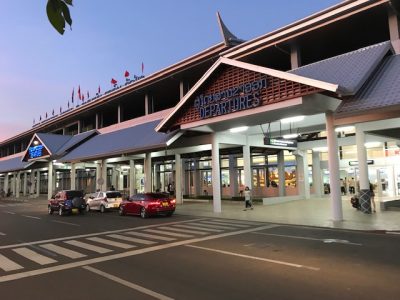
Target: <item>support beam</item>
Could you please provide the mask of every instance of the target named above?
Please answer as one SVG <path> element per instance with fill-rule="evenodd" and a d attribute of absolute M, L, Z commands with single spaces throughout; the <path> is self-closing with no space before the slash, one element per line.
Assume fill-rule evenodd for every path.
<path fill-rule="evenodd" d="M 221 196 L 221 190 L 220 167 L 220 160 L 219 149 L 218 134 L 214 132 L 212 135 L 212 175 L 213 197 L 213 211 L 216 213 L 221 213 L 222 211 Z"/>
<path fill-rule="evenodd" d="M 247 144 L 242 147 L 243 151 L 243 161 L 244 181 L 244 185 L 250 187 L 248 188 L 252 189 L 252 180 L 251 167 L 251 163 L 250 146 Z"/>
<path fill-rule="evenodd" d="M 320 162 L 320 152 L 312 151 L 312 170 L 313 182 L 314 194 L 316 197 L 320 197 L 323 195 L 323 191 L 322 176 Z"/>
<path fill-rule="evenodd" d="M 231 197 L 233 197 L 237 196 L 238 192 L 238 179 L 236 165 L 237 167 L 236 158 L 233 154 L 229 155 L 229 175 L 230 189 L 230 193 Z"/>
<path fill-rule="evenodd" d="M 310 199 L 310 188 L 308 174 L 308 166 L 306 153 L 301 151 L 297 151 L 296 157 L 297 167 L 297 179 L 299 191 L 299 194 L 306 199 Z"/>
<path fill-rule="evenodd" d="M 144 98 L 145 104 L 145 115 L 148 115 L 150 112 L 149 96 L 148 94 L 147 94 L 145 94 L 145 100 Z"/>
<path fill-rule="evenodd" d="M 285 196 L 286 192 L 285 181 L 285 167 L 284 154 L 284 150 L 280 150 L 277 155 L 278 165 L 278 179 L 279 197 L 281 197 Z"/>
<path fill-rule="evenodd" d="M 53 163 L 51 160 L 48 164 L 48 195 L 47 195 L 49 200 L 52 196 L 53 194 L 53 184 L 54 178 L 53 171 Z"/>
<path fill-rule="evenodd" d="M 36 175 L 36 197 L 39 197 L 40 195 L 40 170 L 37 170 Z"/>
<path fill-rule="evenodd" d="M 27 180 L 28 175 L 27 172 L 24 172 L 23 175 L 23 196 L 26 196 L 27 194 L 27 188 L 28 184 L 27 186 L 28 178 Z"/>
<path fill-rule="evenodd" d="M 179 154 L 175 154 L 175 187 L 176 201 L 178 204 L 182 204 L 183 203 L 182 190 L 182 181 L 183 183 L 182 174 L 182 162 L 181 155 Z"/>
<path fill-rule="evenodd" d="M 388 16 L 389 30 L 390 38 L 393 48 L 394 49 L 396 54 L 400 54 L 400 43 L 399 24 L 397 14 L 390 6 L 388 9 Z"/>
<path fill-rule="evenodd" d="M 20 197 L 20 193 L 21 181 L 21 173 L 20 171 L 15 173 L 16 174 L 15 183 L 15 197 L 18 198 Z"/>
<path fill-rule="evenodd" d="M 70 178 L 70 186 L 71 190 L 75 190 L 76 188 L 76 165 L 75 163 L 71 163 Z"/>
<path fill-rule="evenodd" d="M 99 179 L 102 178 L 101 175 L 101 163 L 97 163 L 96 166 L 96 191 L 101 190 L 101 185 L 98 183 L 102 180 Z"/>
<path fill-rule="evenodd" d="M 330 175 L 330 193 L 331 209 L 332 217 L 334 221 L 342 221 L 343 219 L 342 204 L 341 197 L 340 182 L 339 163 L 337 142 L 337 138 L 336 134 L 334 130 L 334 119 L 332 110 L 331 111 L 326 112 L 326 127 L 327 133 L 328 155 L 328 163 Z"/>
<path fill-rule="evenodd" d="M 152 192 L 152 168 L 151 157 L 151 153 L 147 153 L 145 154 L 144 165 L 144 174 L 145 188 L 145 192 Z"/>
<path fill-rule="evenodd" d="M 129 196 L 136 194 L 136 175 L 135 162 L 134 160 L 130 160 L 129 179 Z"/>
<path fill-rule="evenodd" d="M 8 173 L 7 173 L 4 180 L 4 190 L 6 196 L 8 194 L 9 186 L 9 177 Z"/>
<path fill-rule="evenodd" d="M 371 213 L 370 189 L 367 160 L 367 154 L 365 146 L 365 133 L 359 124 L 356 124 L 356 138 L 357 154 L 359 173 L 359 183 L 360 191 L 359 189 L 360 201 L 360 207 L 362 212 L 367 213 Z"/>
<path fill-rule="evenodd" d="M 102 191 L 106 191 L 108 190 L 107 169 L 107 164 L 106 160 L 104 160 L 102 161 L 101 172 L 101 176 L 103 179 L 103 184 L 101 185 L 101 189 Z"/>
<path fill-rule="evenodd" d="M 295 43 L 294 42 L 291 46 L 290 58 L 291 60 L 291 69 L 295 69 L 300 67 L 301 65 L 301 61 L 300 50 L 299 46 Z"/>

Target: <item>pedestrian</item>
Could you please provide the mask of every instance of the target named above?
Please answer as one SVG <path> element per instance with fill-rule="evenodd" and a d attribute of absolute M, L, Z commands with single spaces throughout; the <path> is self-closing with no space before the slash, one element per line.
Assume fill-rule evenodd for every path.
<path fill-rule="evenodd" d="M 170 183 L 169 183 L 167 188 L 168 194 L 169 192 L 170 196 L 174 196 L 174 182 Z"/>
<path fill-rule="evenodd" d="M 341 194 L 344 195 L 346 194 L 345 184 L 343 179 L 341 178 L 340 180 Z"/>
<path fill-rule="evenodd" d="M 371 204 L 373 208 L 374 209 L 372 210 L 375 214 L 376 210 L 376 206 L 374 198 L 375 196 L 373 184 L 369 183 L 370 195 Z"/>
<path fill-rule="evenodd" d="M 249 209 L 253 210 L 253 206 L 251 196 L 251 192 L 248 186 L 246 186 L 244 191 L 245 203 L 245 209 L 243 210 L 247 210 L 247 208 L 251 208 Z"/>
<path fill-rule="evenodd" d="M 112 184 L 110 190 L 111 191 L 115 191 L 115 188 Z"/>
<path fill-rule="evenodd" d="M 349 190 L 350 194 L 355 194 L 355 181 L 353 176 L 350 180 L 349 178 L 348 187 L 349 185 Z"/>

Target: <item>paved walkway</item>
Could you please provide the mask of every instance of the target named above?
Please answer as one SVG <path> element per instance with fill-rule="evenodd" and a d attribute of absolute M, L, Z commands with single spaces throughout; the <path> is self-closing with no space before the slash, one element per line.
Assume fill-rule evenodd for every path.
<path fill-rule="evenodd" d="M 330 203 L 328 196 L 323 198 L 304 200 L 299 200 L 278 204 L 269 205 L 255 204 L 254 210 L 248 210 L 244 211 L 244 202 L 234 201 L 222 201 L 222 213 L 213 213 L 212 201 L 202 201 L 184 200 L 184 204 L 177 206 L 176 214 L 189 215 L 201 217 L 215 217 L 231 219 L 257 221 L 296 225 L 301 225 L 344 229 L 374 231 L 397 231 L 400 235 L 400 211 L 380 211 L 379 199 L 376 200 L 377 212 L 372 214 L 365 214 L 353 208 L 350 203 L 349 197 L 343 197 L 343 212 L 344 220 L 335 222 L 331 220 Z M 0 202 L 4 201 L 19 202 L 26 202 L 43 206 L 43 210 L 46 211 L 47 199 L 43 196 L 39 198 L 29 198 L 25 197 L 5 199 L 0 200 Z"/>

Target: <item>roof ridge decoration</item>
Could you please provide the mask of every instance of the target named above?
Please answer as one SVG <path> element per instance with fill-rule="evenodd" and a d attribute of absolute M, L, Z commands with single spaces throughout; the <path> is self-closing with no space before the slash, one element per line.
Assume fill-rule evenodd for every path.
<path fill-rule="evenodd" d="M 246 41 L 242 39 L 240 39 L 237 37 L 230 31 L 229 30 L 222 20 L 222 19 L 219 12 L 217 12 L 217 19 L 221 34 L 224 40 L 225 45 L 228 46 L 235 46 L 244 42 Z"/>

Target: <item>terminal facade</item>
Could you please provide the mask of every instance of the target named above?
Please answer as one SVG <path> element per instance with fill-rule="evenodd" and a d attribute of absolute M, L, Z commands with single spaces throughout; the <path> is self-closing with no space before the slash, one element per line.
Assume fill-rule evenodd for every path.
<path fill-rule="evenodd" d="M 46 195 L 50 198 L 56 191 L 64 189 L 80 189 L 88 193 L 113 187 L 130 195 L 140 192 L 165 191 L 173 185 L 178 204 L 187 198 L 212 198 L 214 212 L 222 212 L 222 199 L 238 198 L 247 185 L 254 196 L 269 204 L 330 195 L 332 220 L 342 220 L 342 191 L 361 194 L 364 213 L 369 211 L 370 185 L 378 197 L 394 197 L 400 195 L 400 56 L 399 21 L 400 1 L 376 0 L 349 0 L 249 41 L 243 41 L 231 33 L 219 18 L 222 42 L 144 78 L 137 78 L 59 114 L 43 120 L 24 132 L 0 143 L 0 190 L 13 197 Z"/>

